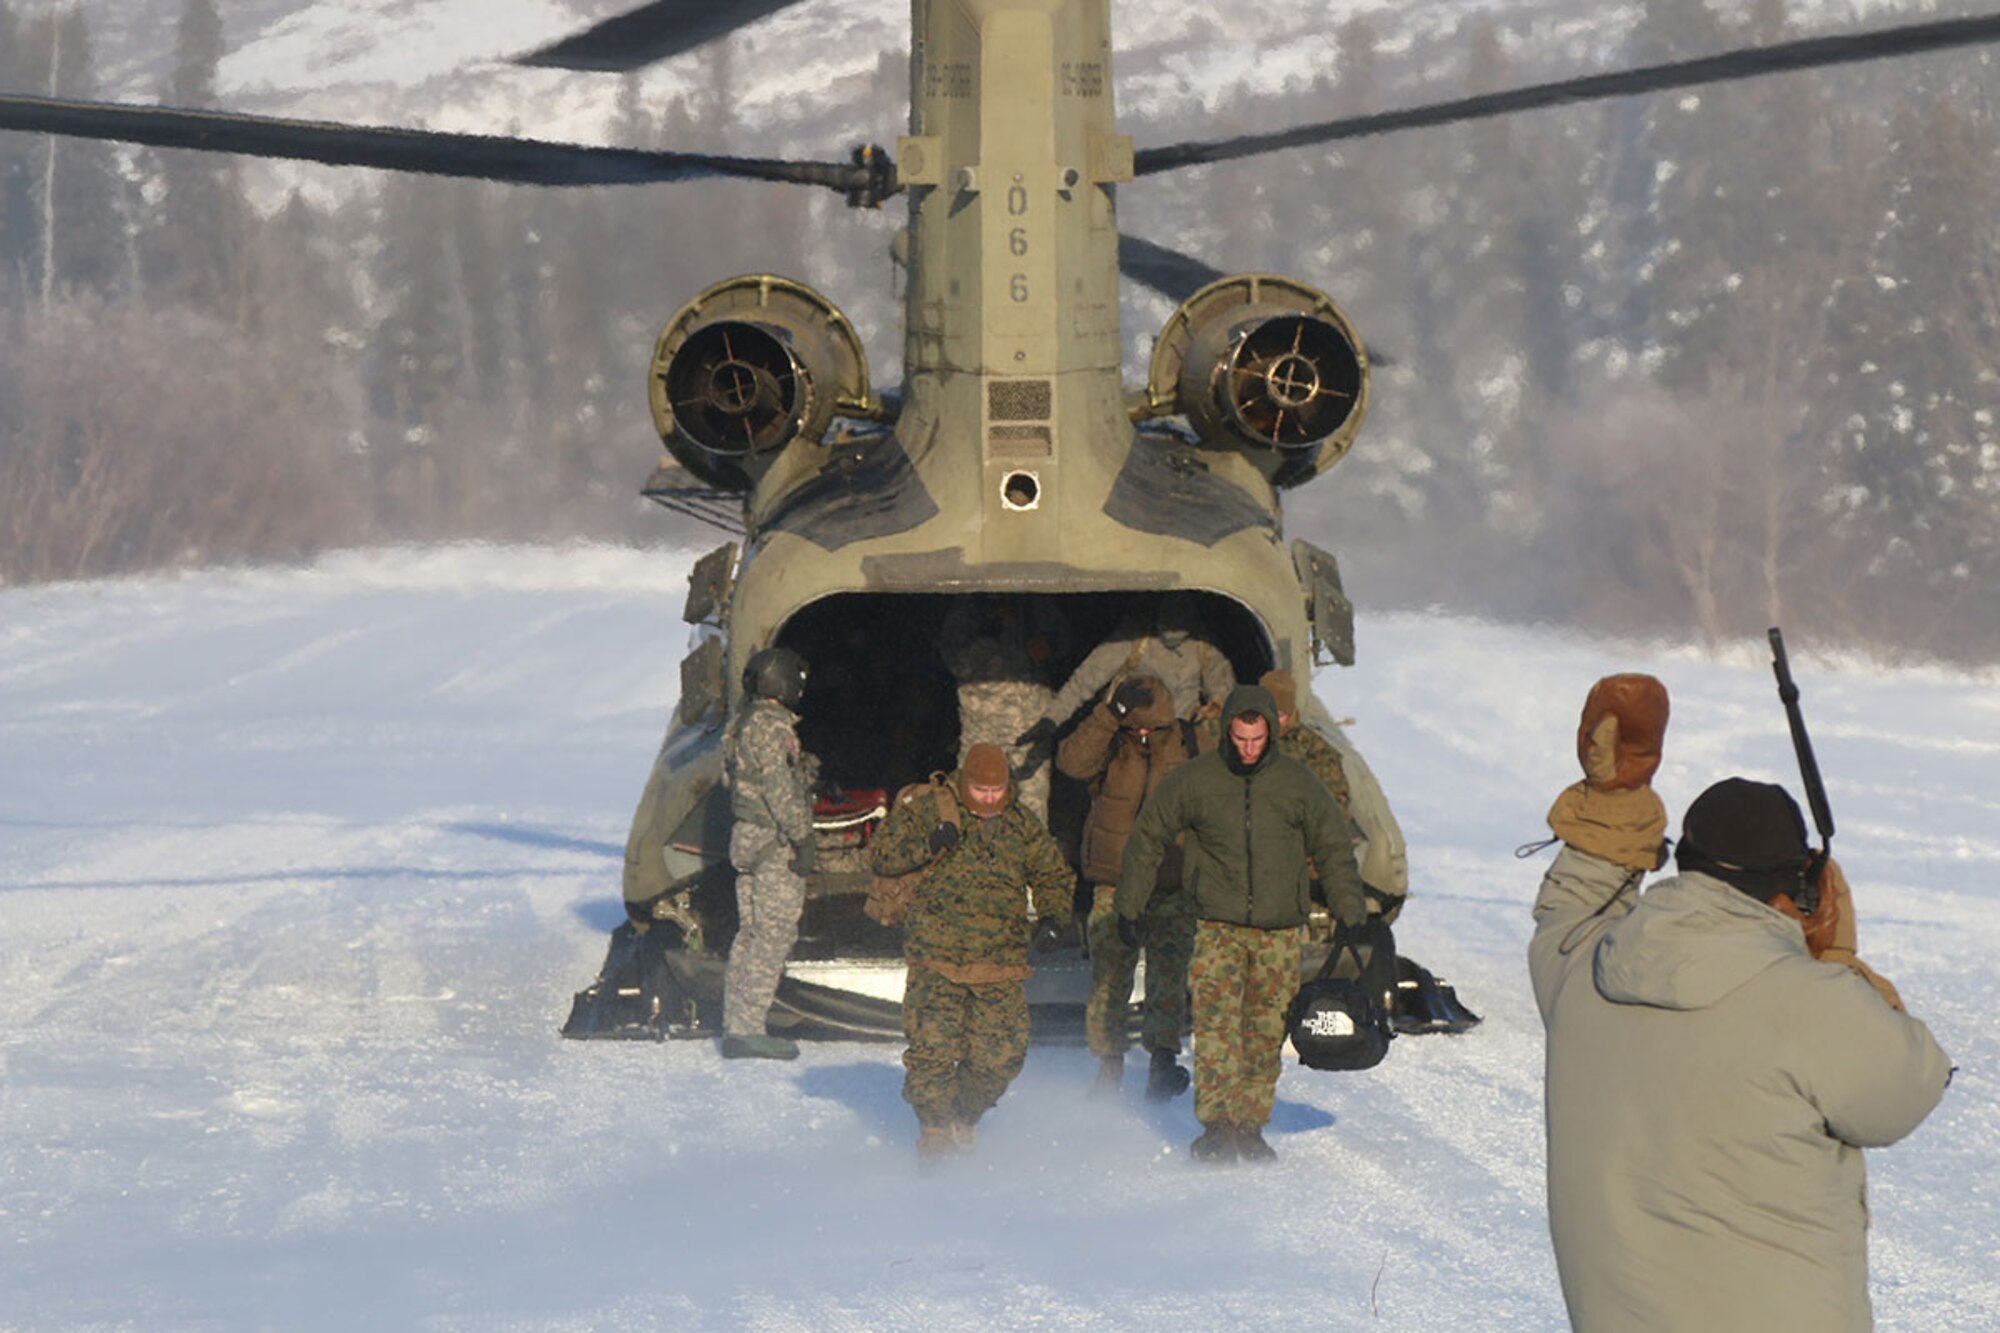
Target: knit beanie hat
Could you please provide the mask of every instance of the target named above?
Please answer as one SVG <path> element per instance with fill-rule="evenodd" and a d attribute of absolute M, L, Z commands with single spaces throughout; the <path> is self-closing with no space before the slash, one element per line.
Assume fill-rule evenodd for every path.
<path fill-rule="evenodd" d="M 1005 809 L 1012 794 L 1010 768 L 1004 751 L 995 743 L 978 743 L 968 750 L 960 771 L 959 796 L 962 803 L 979 818 L 992 818 Z M 974 799 L 971 790 L 974 785 L 985 787 L 1001 787 L 1006 791 L 997 803 L 988 805 Z"/>
<path fill-rule="evenodd" d="M 1797 893 L 1808 856 L 1806 826 L 1798 806 L 1782 787 L 1733 777 L 1712 785 L 1691 804 L 1684 817 L 1682 838 L 1675 852 L 1678 868 L 1710 875 L 1763 902 L 1780 893 Z"/>

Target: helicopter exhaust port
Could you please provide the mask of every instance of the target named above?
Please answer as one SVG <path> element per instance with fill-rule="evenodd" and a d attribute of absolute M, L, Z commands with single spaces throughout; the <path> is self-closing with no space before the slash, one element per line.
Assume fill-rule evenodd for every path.
<path fill-rule="evenodd" d="M 812 402 L 812 375 L 789 350 L 779 331 L 768 326 L 742 321 L 724 321 L 695 330 L 671 362 L 665 380 L 668 400 L 673 404 L 678 425 L 697 445 L 732 458 L 780 447 L 794 437 Z"/>
<path fill-rule="evenodd" d="M 784 449 L 798 439 L 819 442 L 840 410 L 859 415 L 879 409 L 870 392 L 865 356 L 851 325 L 831 302 L 805 285 L 766 274 L 731 278 L 704 291 L 674 316 L 658 340 L 649 378 L 649 396 L 655 423 L 667 448 L 689 470 L 714 485 L 733 490 L 748 490 Z"/>
<path fill-rule="evenodd" d="M 1032 472 L 1018 471 L 1007 474 L 1001 484 L 1001 501 L 1003 509 L 1012 512 L 1025 512 L 1039 508 L 1041 490 L 1038 477 Z"/>
<path fill-rule="evenodd" d="M 1365 415 L 1368 392 L 1368 358 L 1350 322 L 1330 297 L 1303 283 L 1270 275 L 1237 275 L 1209 284 L 1184 303 L 1166 325 L 1157 342 L 1149 376 L 1149 403 L 1156 414 L 1181 414 L 1208 447 L 1245 449 L 1277 486 L 1295 485 L 1323 471 L 1346 452 Z"/>
<path fill-rule="evenodd" d="M 1313 447 L 1335 433 L 1350 415 L 1357 400 L 1361 371 L 1354 349 L 1332 324 L 1308 317 L 1287 316 L 1266 320 L 1232 334 L 1228 353 L 1208 373 L 1214 397 L 1234 432 L 1249 441 L 1282 449 Z"/>

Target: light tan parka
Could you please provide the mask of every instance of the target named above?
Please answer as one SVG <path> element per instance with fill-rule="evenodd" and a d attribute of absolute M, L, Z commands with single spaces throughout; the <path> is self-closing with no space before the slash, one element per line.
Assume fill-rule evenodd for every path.
<path fill-rule="evenodd" d="M 1570 1319 L 1579 1333 L 1770 1333 L 1773 1329 L 1836 1333 L 1872 1329 L 1866 1258 L 1867 1203 L 1862 1148 L 1889 1146 L 1915 1129 L 1942 1097 L 1951 1065 L 1924 1024 L 1890 1007 L 1865 980 L 1844 967 L 1812 959 L 1797 922 L 1715 878 L 1691 873 L 1660 881 L 1640 896 L 1637 873 L 1567 846 L 1544 877 L 1535 905 L 1530 974 L 1548 1035 L 1545 1080 L 1550 1228 Z"/>

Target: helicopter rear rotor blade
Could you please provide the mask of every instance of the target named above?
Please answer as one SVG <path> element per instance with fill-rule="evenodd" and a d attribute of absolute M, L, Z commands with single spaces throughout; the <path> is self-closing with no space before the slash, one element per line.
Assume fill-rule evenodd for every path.
<path fill-rule="evenodd" d="M 213 112 L 0 94 L 0 130 L 59 134 L 169 148 L 181 148 L 547 186 L 637 184 L 728 177 L 821 185 L 848 193 L 869 187 L 871 171 L 854 163 L 814 163 L 595 146 L 482 135 L 344 125 Z"/>
<path fill-rule="evenodd" d="M 1344 118 L 1274 132 L 1140 150 L 1135 155 L 1135 174 L 1143 176 L 1196 165 L 1234 160 L 1279 150 L 1487 118 L 1521 111 L 1749 78 L 1764 75 L 1937 51 L 2000 40 L 2000 15 L 1987 15 L 1828 37 L 1818 37 L 1607 74 L 1589 76 L 1396 111 Z"/>
<path fill-rule="evenodd" d="M 1120 233 L 1118 260 L 1121 275 L 1178 304 L 1184 302 L 1203 288 L 1227 276 L 1225 272 L 1202 260 L 1126 233 Z M 1399 364 L 1393 355 L 1371 346 L 1368 354 L 1370 363 L 1378 368 Z"/>
<path fill-rule="evenodd" d="M 628 72 L 704 45 L 793 4 L 798 0 L 656 0 L 646 5 L 517 59 L 516 63 L 526 66 L 609 72 Z"/>
<path fill-rule="evenodd" d="M 1225 276 L 1223 272 L 1202 260 L 1122 232 L 1119 238 L 1118 263 L 1123 275 L 1176 303 L 1183 301 L 1200 289 Z"/>

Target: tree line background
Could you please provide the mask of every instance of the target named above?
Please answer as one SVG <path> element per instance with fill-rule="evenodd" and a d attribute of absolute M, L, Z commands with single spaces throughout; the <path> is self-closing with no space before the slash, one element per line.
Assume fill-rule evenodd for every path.
<path fill-rule="evenodd" d="M 2000 660 L 2000 129 L 1991 56 L 1972 52 L 1517 117 L 1215 167 L 1127 187 L 1119 200 L 1126 229 L 1233 269 L 1287 272 L 1328 288 L 1390 364 L 1377 368 L 1373 412 L 1351 459 L 1287 501 L 1289 529 L 1339 552 L 1363 608 L 1416 605 L 1717 643 L 1782 622 L 1795 636 L 1896 657 Z M 642 383 L 659 323 L 695 291 L 732 272 L 782 271 L 827 290 L 865 332 L 877 381 L 894 384 L 900 305 L 888 248 L 900 212 L 855 218 L 832 195 L 746 183 L 567 192 L 370 175 L 334 202 L 255 203 L 236 159 L 0 134 L 0 583 L 88 577 L 199 563 L 296 559 L 332 546 L 472 537 L 697 542 L 708 534 L 634 496 L 657 453 Z M 1337 64 L 1311 85 L 1235 87 L 1218 110 L 1192 100 L 1132 127 L 1143 145 L 1275 127 L 1407 102 L 1384 89 L 1413 58 L 1460 71 L 1425 100 L 1551 78 L 1490 20 L 1468 27 L 1455 50 L 1392 54 L 1369 20 L 1342 26 Z M 770 155 L 830 156 L 825 125 L 745 127 L 735 111 L 731 44 L 705 51 L 696 92 L 650 107 L 628 79 L 606 141 Z M 1639 65 L 1797 36 L 1786 0 L 1646 1 L 1621 58 Z M 98 96 L 85 14 L 0 0 L 0 89 Z M 184 0 L 164 103 L 213 107 L 224 38 L 213 0 Z M 874 139 L 902 122 L 905 53 L 889 50 L 848 113 Z M 1135 290 L 1126 308 L 1135 375 L 1169 307 Z"/>

